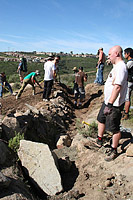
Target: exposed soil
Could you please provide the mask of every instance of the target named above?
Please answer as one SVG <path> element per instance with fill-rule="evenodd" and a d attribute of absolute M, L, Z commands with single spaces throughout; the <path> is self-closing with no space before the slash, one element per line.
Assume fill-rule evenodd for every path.
<path fill-rule="evenodd" d="M 76 166 L 78 169 L 78 176 L 76 180 L 74 185 L 74 189 L 78 191 L 82 196 L 72 197 L 75 199 L 89 200 L 90 199 L 95 200 L 95 199 L 99 200 L 104 199 L 108 200 L 113 199 L 117 200 L 128 199 L 133 199 L 133 161 L 132 157 L 127 157 L 125 153 L 121 154 L 117 159 L 109 163 L 104 161 L 103 153 L 104 149 L 99 150 L 91 148 L 87 146 L 75 162 Z M 70 124 L 69 130 L 69 134 L 72 134 L 72 138 L 77 132 L 76 125 L 76 118 L 78 118 L 80 122 L 84 121 L 90 123 L 96 120 L 97 114 L 101 105 L 103 101 L 103 92 L 104 86 L 98 86 L 94 84 L 88 84 L 85 89 L 86 91 L 86 97 L 81 108 L 74 109 L 75 119 L 74 123 Z M 8 95 L 1 99 L 2 105 L 2 114 L 6 115 L 10 109 L 10 111 L 26 111 L 27 109 L 25 102 L 33 106 L 42 101 L 43 90 L 36 86 L 36 95 L 32 97 L 32 89 L 27 87 L 23 93 L 20 99 L 16 100 L 15 96 Z M 68 92 L 68 96 L 72 103 L 74 102 L 73 96 L 68 88 L 62 87 L 58 85 L 54 85 L 54 90 L 64 90 L 64 92 Z M 130 127 L 126 127 L 133 129 L 133 125 L 130 125 Z M 72 198 L 68 198 L 66 195 L 66 199 L 72 199 Z"/>

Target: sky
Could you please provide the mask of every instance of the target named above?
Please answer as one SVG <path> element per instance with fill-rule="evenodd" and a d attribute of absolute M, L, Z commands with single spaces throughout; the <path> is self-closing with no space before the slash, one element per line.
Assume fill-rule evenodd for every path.
<path fill-rule="evenodd" d="M 22 51 L 53 52 L 59 52 L 70 53 L 72 50 L 74 54 L 79 53 L 89 53 L 96 54 L 98 50 L 101 46 L 107 55 L 110 48 L 115 45 L 120 45 L 124 49 L 128 47 L 133 47 L 133 25 L 132 21 L 133 17 L 133 0 L 35 0 L 0 0 L 0 52 L 9 51 Z"/>

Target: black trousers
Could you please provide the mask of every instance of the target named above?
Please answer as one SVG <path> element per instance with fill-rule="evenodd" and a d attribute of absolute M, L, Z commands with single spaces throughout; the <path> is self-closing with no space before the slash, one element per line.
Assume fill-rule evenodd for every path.
<path fill-rule="evenodd" d="M 44 88 L 43 95 L 43 99 L 49 99 L 50 93 L 51 95 L 51 91 L 53 84 L 53 80 L 47 80 L 49 81 L 44 81 Z"/>

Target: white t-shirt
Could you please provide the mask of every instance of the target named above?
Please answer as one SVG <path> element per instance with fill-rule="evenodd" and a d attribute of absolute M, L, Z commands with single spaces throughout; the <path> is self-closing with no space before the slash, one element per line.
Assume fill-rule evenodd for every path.
<path fill-rule="evenodd" d="M 44 65 L 45 75 L 44 76 L 44 80 L 48 81 L 49 80 L 53 80 L 53 74 L 54 76 L 53 71 L 56 70 L 55 64 L 51 61 L 47 61 Z"/>
<path fill-rule="evenodd" d="M 127 90 L 127 81 L 128 73 L 126 67 L 126 63 L 125 65 L 124 61 L 120 61 L 120 62 L 113 66 L 113 68 L 109 74 L 105 84 L 104 91 L 104 100 L 106 105 L 107 105 L 112 93 L 112 91 L 114 87 L 115 84 L 121 85 L 121 88 L 118 96 L 113 105 L 117 107 L 121 105 L 125 102 L 125 98 Z"/>

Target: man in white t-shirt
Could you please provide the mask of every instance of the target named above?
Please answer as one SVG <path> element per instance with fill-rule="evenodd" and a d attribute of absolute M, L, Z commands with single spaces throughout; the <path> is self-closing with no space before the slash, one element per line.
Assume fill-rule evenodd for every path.
<path fill-rule="evenodd" d="M 56 62 L 58 62 L 57 58 L 55 56 L 54 60 L 53 58 L 48 58 L 48 60 L 44 65 L 45 74 L 44 77 L 44 88 L 43 97 L 43 101 L 49 101 L 49 97 L 51 93 L 51 90 L 53 85 L 53 81 L 55 77 L 56 69 Z"/>
<path fill-rule="evenodd" d="M 105 158 L 106 161 L 110 161 L 116 158 L 117 156 L 117 148 L 119 141 L 121 137 L 120 129 L 121 111 L 123 110 L 127 88 L 127 78 L 128 74 L 127 72 L 126 65 L 123 60 L 122 55 L 122 48 L 119 46 L 114 46 L 109 50 L 109 54 L 108 57 L 113 65 L 113 68 L 109 74 L 105 84 L 104 91 L 104 102 L 100 110 L 97 118 L 98 122 L 98 138 L 97 138 L 95 143 L 98 147 L 102 147 L 102 142 L 103 136 L 105 129 L 113 133 L 112 144 L 110 150 Z"/>

